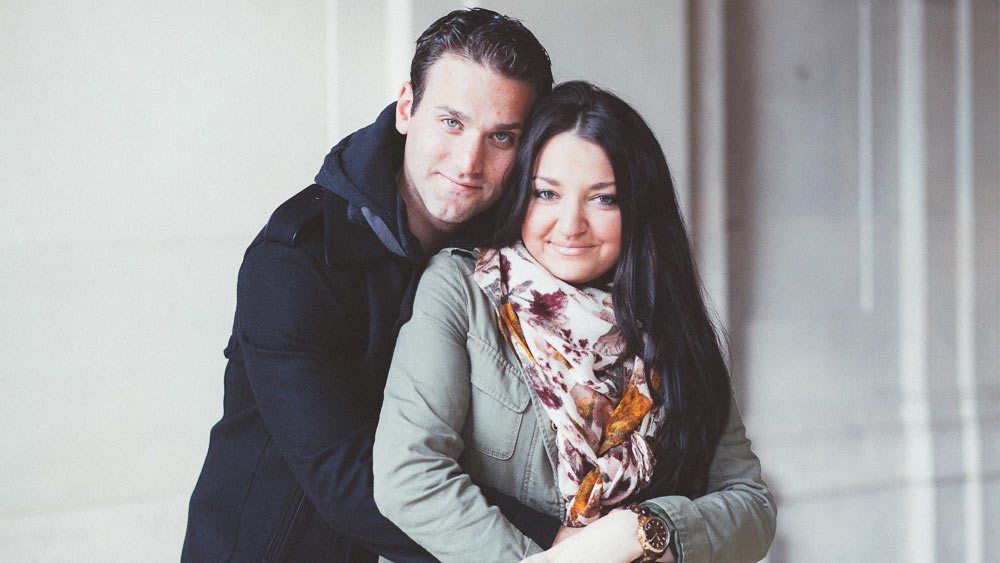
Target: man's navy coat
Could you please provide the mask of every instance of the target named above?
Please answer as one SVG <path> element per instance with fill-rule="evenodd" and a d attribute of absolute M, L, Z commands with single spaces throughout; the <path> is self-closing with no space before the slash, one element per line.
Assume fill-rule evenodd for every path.
<path fill-rule="evenodd" d="M 376 552 L 398 562 L 434 560 L 379 513 L 373 501 L 371 452 L 386 376 L 398 329 L 409 316 L 412 297 L 424 260 L 418 243 L 405 228 L 405 211 L 396 191 L 394 175 L 401 165 L 404 137 L 395 132 L 393 104 L 369 126 L 345 138 L 330 152 L 314 184 L 280 206 L 247 250 L 238 276 L 236 317 L 228 347 L 223 416 L 213 428 L 203 469 L 191 499 L 182 561 L 374 561 Z M 558 524 L 489 490 L 485 493 L 516 524 L 543 545 L 550 545 Z"/>

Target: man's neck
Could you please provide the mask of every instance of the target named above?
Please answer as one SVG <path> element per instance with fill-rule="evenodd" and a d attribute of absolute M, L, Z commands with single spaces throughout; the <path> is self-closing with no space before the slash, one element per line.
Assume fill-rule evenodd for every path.
<path fill-rule="evenodd" d="M 422 215 L 411 211 L 412 206 L 407 204 L 407 225 L 409 230 L 418 240 L 425 256 L 431 256 L 443 247 L 450 233 L 437 229 L 430 221 L 426 221 Z"/>
<path fill-rule="evenodd" d="M 397 189 L 405 206 L 405 213 L 408 230 L 419 242 L 425 256 L 431 256 L 443 247 L 446 242 L 456 229 L 453 225 L 449 225 L 435 220 L 428 211 L 416 191 L 406 184 L 400 171 L 397 175 Z"/>

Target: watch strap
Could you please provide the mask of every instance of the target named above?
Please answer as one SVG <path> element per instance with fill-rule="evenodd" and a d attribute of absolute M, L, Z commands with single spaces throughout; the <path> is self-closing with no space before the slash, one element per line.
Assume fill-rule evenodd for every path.
<path fill-rule="evenodd" d="M 646 501 L 639 504 L 644 507 L 650 510 L 650 512 L 663 520 L 666 524 L 670 533 L 670 538 L 668 548 L 673 555 L 677 563 L 682 563 L 682 558 L 680 551 L 679 543 L 676 526 L 673 521 L 662 507 L 654 502 Z"/>
<path fill-rule="evenodd" d="M 637 561 L 652 562 L 660 558 L 668 549 L 672 539 L 671 532 L 666 519 L 662 518 L 647 507 L 638 503 L 631 503 L 627 508 L 638 515 L 637 539 L 643 551 L 643 556 Z"/>

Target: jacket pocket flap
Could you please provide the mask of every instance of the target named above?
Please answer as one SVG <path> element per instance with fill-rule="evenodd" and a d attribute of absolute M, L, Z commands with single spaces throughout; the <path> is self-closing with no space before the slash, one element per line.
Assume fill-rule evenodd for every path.
<path fill-rule="evenodd" d="M 469 344 L 479 349 L 470 354 L 471 367 L 470 374 L 470 382 L 476 388 L 511 410 L 519 413 L 524 411 L 529 403 L 531 390 L 525 384 L 520 366 L 511 365 L 493 346 L 474 338 L 470 338 Z"/>

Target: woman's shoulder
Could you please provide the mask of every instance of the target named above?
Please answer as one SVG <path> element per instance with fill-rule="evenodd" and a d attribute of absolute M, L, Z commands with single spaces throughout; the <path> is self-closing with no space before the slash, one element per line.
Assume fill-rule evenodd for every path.
<path fill-rule="evenodd" d="M 477 326 L 481 323 L 491 326 L 496 322 L 481 319 L 493 319 L 492 306 L 488 298 L 475 280 L 475 272 L 479 251 L 462 248 L 447 248 L 440 251 L 431 258 L 420 280 L 415 303 L 415 312 L 438 317 L 449 315 L 468 318 L 472 326 Z"/>
<path fill-rule="evenodd" d="M 431 257 L 429 264 L 444 262 L 454 262 L 457 264 L 467 264 L 470 270 L 474 265 L 480 250 L 461 247 L 446 247 Z"/>
<path fill-rule="evenodd" d="M 451 276 L 460 275 L 463 279 L 469 277 L 473 272 L 476 263 L 477 251 L 458 247 L 449 247 L 441 250 L 430 258 L 424 273 L 424 278 L 432 279 L 441 276 Z"/>
<path fill-rule="evenodd" d="M 455 302 L 457 296 L 466 295 L 466 299 L 460 298 L 456 301 L 468 301 L 468 296 L 475 295 L 475 284 L 473 277 L 476 260 L 476 252 L 460 248 L 446 248 L 431 257 L 420 278 L 417 294 L 417 306 L 426 300 L 436 301 Z"/>

